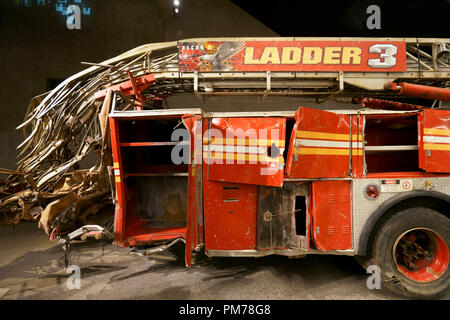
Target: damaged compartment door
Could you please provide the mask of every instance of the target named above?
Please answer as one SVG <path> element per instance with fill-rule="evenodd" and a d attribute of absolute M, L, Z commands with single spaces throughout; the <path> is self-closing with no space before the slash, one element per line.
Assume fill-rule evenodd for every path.
<path fill-rule="evenodd" d="M 184 124 L 188 131 L 190 136 L 190 162 L 188 174 L 188 187 L 187 218 L 185 242 L 185 263 L 188 268 L 191 264 L 192 251 L 197 249 L 199 245 L 203 242 L 203 219 L 202 174 L 202 115 L 185 115 L 182 119 Z"/>
<path fill-rule="evenodd" d="M 353 135 L 353 143 L 350 125 L 350 115 L 338 114 L 325 111 L 300 107 L 296 113 L 296 122 L 292 130 L 286 168 L 286 172 L 289 178 L 322 178 L 345 177 L 349 176 L 350 170 L 350 153 L 353 148 L 353 153 L 357 153 L 361 143 L 357 142 L 357 134 Z"/>
<path fill-rule="evenodd" d="M 285 146 L 285 126 L 286 120 L 282 118 L 213 118 L 209 120 L 208 130 L 204 135 L 204 141 L 203 156 L 207 164 L 207 176 L 208 180 L 216 181 L 281 187 L 283 183 L 284 161 L 283 154 Z"/>
<path fill-rule="evenodd" d="M 444 110 L 425 109 L 418 117 L 418 127 L 419 163 L 419 167 L 427 172 L 450 173 L 450 111 Z"/>
<path fill-rule="evenodd" d="M 116 112 L 110 115 L 112 148 L 117 195 L 114 232 L 117 244 L 123 247 L 136 246 L 147 244 L 161 244 L 166 242 L 183 240 L 186 244 L 186 266 L 191 264 L 191 252 L 201 244 L 203 236 L 202 203 L 202 111 L 198 109 L 180 109 L 176 110 L 148 110 L 134 113 Z M 186 128 L 180 127 L 181 121 Z"/>

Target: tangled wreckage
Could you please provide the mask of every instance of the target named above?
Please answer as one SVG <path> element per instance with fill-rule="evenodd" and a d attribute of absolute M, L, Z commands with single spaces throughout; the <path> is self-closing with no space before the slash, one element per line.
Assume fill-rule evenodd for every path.
<path fill-rule="evenodd" d="M 145 45 L 100 63 L 87 63 L 89 68 L 65 80 L 54 89 L 31 100 L 23 123 L 16 128 L 24 131 L 25 140 L 17 147 L 20 151 L 16 170 L 1 169 L 8 177 L 0 187 L 0 218 L 12 224 L 33 219 L 52 239 L 93 235 L 99 238 L 113 231 L 115 242 L 122 246 L 186 242 L 186 265 L 190 266 L 192 251 L 204 248 L 208 256 L 259 256 L 273 253 L 295 256 L 322 252 L 366 256 L 376 226 L 387 202 L 408 192 L 438 198 L 427 207 L 436 210 L 448 204 L 450 118 L 443 102 L 450 100 L 450 39 L 382 38 L 219 38 L 215 39 L 194 39 Z M 195 95 L 199 98 L 234 96 L 254 96 L 264 99 L 268 96 L 308 98 L 320 103 L 327 101 L 355 103 L 353 110 L 327 111 L 299 107 L 296 111 L 259 112 L 209 113 L 199 109 L 169 109 L 165 99 L 177 95 Z M 181 142 L 173 139 L 172 132 L 180 126 L 188 130 L 187 150 L 189 161 L 176 165 L 170 157 L 172 149 Z M 112 221 L 102 226 L 86 226 L 86 217 L 95 214 L 110 203 L 115 203 L 114 230 Z M 91 154 L 96 154 L 99 160 L 89 169 L 81 169 L 79 164 Z M 403 275 L 419 267 L 414 258 L 407 254 Z M 441 249 L 438 235 L 433 253 L 443 250 L 441 258 L 448 266 L 448 250 Z M 254 164 L 236 165 L 227 160 L 256 160 Z M 266 132 L 248 136 L 248 129 Z M 426 105 L 417 105 L 425 99 L 431 102 Z M 228 161 L 224 164 L 211 159 Z M 213 138 L 210 129 L 216 130 Z"/>

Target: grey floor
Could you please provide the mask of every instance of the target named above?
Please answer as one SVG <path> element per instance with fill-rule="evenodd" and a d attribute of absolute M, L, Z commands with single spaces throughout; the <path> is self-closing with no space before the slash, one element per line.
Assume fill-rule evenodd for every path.
<path fill-rule="evenodd" d="M 108 243 L 103 250 L 100 242 L 94 241 L 75 243 L 72 247 L 71 259 L 73 264 L 78 265 L 81 271 L 81 288 L 69 290 L 67 286 L 68 275 L 64 268 L 61 249 L 56 242 L 50 242 L 42 230 L 37 229 L 36 223 L 24 223 L 13 228 L 9 226 L 0 228 L 0 294 L 7 292 L 2 299 L 193 299 L 353 299 L 400 299 L 385 289 L 369 290 L 366 286 L 367 274 L 351 257 L 339 256 L 311 256 L 294 260 L 279 256 L 272 256 L 261 258 L 217 258 L 209 259 L 203 256 L 199 257 L 196 264 L 189 269 L 184 267 L 184 244 L 177 245 L 170 251 L 150 257 L 134 256 L 129 254 L 129 249 L 116 247 Z"/>

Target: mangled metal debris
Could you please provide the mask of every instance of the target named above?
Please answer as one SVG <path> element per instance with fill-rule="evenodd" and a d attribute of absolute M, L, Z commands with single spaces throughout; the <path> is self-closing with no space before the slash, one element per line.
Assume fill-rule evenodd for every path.
<path fill-rule="evenodd" d="M 86 217 L 99 211 L 111 202 L 111 186 L 107 169 L 112 163 L 109 134 L 108 115 L 113 104 L 125 108 L 155 108 L 151 98 L 157 98 L 153 94 L 143 96 L 140 92 L 155 82 L 141 77 L 171 63 L 177 54 L 161 55 L 150 58 L 151 53 L 161 47 L 157 44 L 137 48 L 101 64 L 97 64 L 67 79 L 52 91 L 33 98 L 29 105 L 24 122 L 16 128 L 24 131 L 25 140 L 16 148 L 20 150 L 16 170 L 0 169 L 0 173 L 9 175 L 6 180 L 0 181 L 0 224 L 16 224 L 23 220 L 36 220 L 40 228 L 53 237 L 60 237 L 86 224 Z M 80 162 L 94 154 L 98 155 L 94 164 L 90 169 L 81 169 Z"/>

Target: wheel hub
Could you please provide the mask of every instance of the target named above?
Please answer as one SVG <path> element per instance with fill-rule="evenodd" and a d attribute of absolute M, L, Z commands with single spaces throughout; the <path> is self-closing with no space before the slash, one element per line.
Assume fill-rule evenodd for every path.
<path fill-rule="evenodd" d="M 445 242 L 439 234 L 431 230 L 424 228 L 416 228 L 407 231 L 398 237 L 393 248 L 393 255 L 395 264 L 397 268 L 403 275 L 412 280 L 419 282 L 431 282 L 441 277 L 447 268 L 449 263 L 449 251 Z"/>

